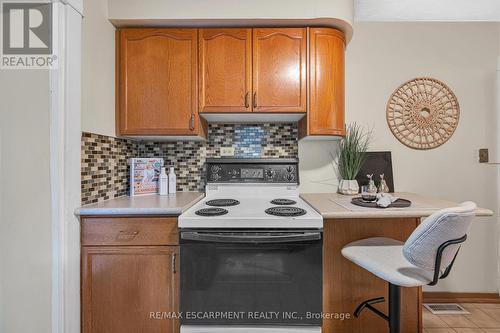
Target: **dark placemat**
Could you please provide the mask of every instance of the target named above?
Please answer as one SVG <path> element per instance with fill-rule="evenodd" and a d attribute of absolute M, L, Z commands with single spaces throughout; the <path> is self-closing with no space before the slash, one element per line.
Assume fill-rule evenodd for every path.
<path fill-rule="evenodd" d="M 376 204 L 376 201 L 370 202 L 365 201 L 360 197 L 356 197 L 351 200 L 352 205 L 353 204 L 359 206 L 371 208 L 403 208 L 410 207 L 411 205 L 411 201 L 404 199 L 399 198 L 390 205 L 387 207 L 381 207 Z"/>

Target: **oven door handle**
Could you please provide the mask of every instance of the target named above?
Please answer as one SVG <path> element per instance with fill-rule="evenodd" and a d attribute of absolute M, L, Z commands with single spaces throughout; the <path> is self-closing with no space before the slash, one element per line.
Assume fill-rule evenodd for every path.
<path fill-rule="evenodd" d="M 250 235 L 233 233 L 229 234 L 217 233 L 195 232 L 186 232 L 181 232 L 181 239 L 185 240 L 205 242 L 224 243 L 279 243 L 302 242 L 321 240 L 321 232 L 311 232 L 293 233 L 277 234 L 273 235 L 272 233 L 261 235 L 254 234 Z"/>

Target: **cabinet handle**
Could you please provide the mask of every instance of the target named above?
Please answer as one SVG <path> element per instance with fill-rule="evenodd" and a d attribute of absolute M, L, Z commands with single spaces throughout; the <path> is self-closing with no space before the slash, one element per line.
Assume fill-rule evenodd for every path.
<path fill-rule="evenodd" d="M 189 128 L 191 131 L 195 129 L 195 116 L 193 112 L 191 115 L 190 121 Z"/>
<path fill-rule="evenodd" d="M 245 97 L 245 108 L 249 108 L 249 103 L 248 99 L 249 95 L 249 92 L 246 92 Z"/>
<path fill-rule="evenodd" d="M 175 275 L 176 273 L 176 259 L 177 255 L 178 254 L 174 253 L 172 255 L 172 270 Z"/>
<path fill-rule="evenodd" d="M 257 94 L 258 93 L 254 92 L 253 97 L 253 107 L 256 108 L 257 108 Z"/>
<path fill-rule="evenodd" d="M 130 241 L 134 239 L 139 233 L 139 231 L 126 231 L 122 230 L 121 232 L 120 230 L 117 236 L 117 240 L 128 241 Z"/>

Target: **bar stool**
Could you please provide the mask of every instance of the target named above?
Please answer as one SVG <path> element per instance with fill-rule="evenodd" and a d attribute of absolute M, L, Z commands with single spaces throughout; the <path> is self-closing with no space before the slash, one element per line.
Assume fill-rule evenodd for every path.
<path fill-rule="evenodd" d="M 436 285 L 439 279 L 443 279 L 448 276 L 458 253 L 460 246 L 467 238 L 467 233 L 473 218 L 475 216 L 476 204 L 472 202 L 465 202 L 456 207 L 440 210 L 427 218 L 416 228 L 405 243 L 393 239 L 378 237 L 365 239 L 353 242 L 345 246 L 342 250 L 342 255 L 349 260 L 380 278 L 388 282 L 388 316 L 371 305 L 385 301 L 384 296 L 368 300 L 360 304 L 354 312 L 354 316 L 358 317 L 365 308 L 371 311 L 388 322 L 390 333 L 400 333 L 401 292 L 400 287 L 417 287 L 425 285 Z"/>

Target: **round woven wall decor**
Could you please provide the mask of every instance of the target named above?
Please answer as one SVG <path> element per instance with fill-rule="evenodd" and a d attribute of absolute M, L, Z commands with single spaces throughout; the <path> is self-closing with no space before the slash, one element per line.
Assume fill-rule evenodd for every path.
<path fill-rule="evenodd" d="M 423 150 L 436 148 L 445 143 L 451 137 L 458 125 L 460 113 L 460 109 L 458 101 L 455 95 L 447 85 L 437 79 L 425 77 L 421 77 L 407 82 L 398 87 L 391 96 L 388 102 L 386 114 L 388 125 L 395 137 L 402 143 L 410 148 Z"/>

